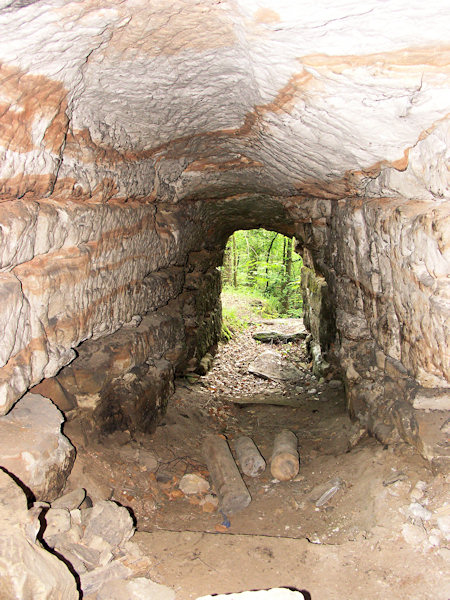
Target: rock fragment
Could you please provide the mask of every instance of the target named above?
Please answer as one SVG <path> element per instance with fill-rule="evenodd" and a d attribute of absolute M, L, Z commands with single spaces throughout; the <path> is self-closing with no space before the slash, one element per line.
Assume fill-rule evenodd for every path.
<path fill-rule="evenodd" d="M 302 379 L 302 372 L 291 364 L 284 362 L 280 353 L 273 350 L 267 350 L 256 357 L 254 361 L 248 366 L 248 372 L 258 377 L 265 379 L 277 381 L 298 382 Z"/>
<path fill-rule="evenodd" d="M 79 595 L 74 577 L 63 562 L 36 543 L 36 536 L 40 527 L 39 518 L 40 508 L 27 511 L 27 501 L 24 493 L 8 474 L 0 469 L 0 597 L 9 600 L 31 598 L 35 600 L 43 600 L 47 598 L 64 598 L 64 600 L 79 600 Z"/>
<path fill-rule="evenodd" d="M 59 495 L 64 486 L 73 464 L 75 456 L 75 450 L 71 443 L 61 432 L 61 428 L 64 418 L 59 409 L 49 400 L 40 395 L 28 393 L 18 402 L 8 414 L 0 418 L 0 465 L 13 474 L 30 489 L 38 500 L 52 501 Z"/>
<path fill-rule="evenodd" d="M 187 495 L 198 494 L 206 493 L 210 488 L 209 482 L 202 477 L 196 474 L 192 473 L 193 474 L 187 474 L 182 477 L 179 483 L 179 488 L 183 493 Z"/>
<path fill-rule="evenodd" d="M 83 522 L 86 528 L 81 542 L 101 552 L 107 549 L 114 549 L 127 542 L 132 536 L 134 532 L 134 526 L 133 521 L 127 509 L 112 502 L 106 501 L 100 501 L 91 508 L 83 509 L 82 514 Z"/>
<path fill-rule="evenodd" d="M 83 502 L 86 496 L 86 490 L 82 488 L 78 488 L 58 498 L 51 503 L 52 508 L 57 509 L 64 508 L 70 511 L 76 509 L 78 509 Z"/>
<path fill-rule="evenodd" d="M 97 600 L 174 600 L 175 596 L 175 591 L 168 587 L 154 582 L 144 577 L 140 577 L 132 580 L 121 580 L 115 579 L 109 581 L 101 588 L 97 594 Z"/>

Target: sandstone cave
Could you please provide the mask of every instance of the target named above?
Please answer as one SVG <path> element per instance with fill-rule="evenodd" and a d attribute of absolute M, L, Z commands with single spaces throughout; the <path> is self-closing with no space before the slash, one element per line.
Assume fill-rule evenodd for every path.
<path fill-rule="evenodd" d="M 7 599 L 121 600 L 150 598 L 179 599 L 263 589 L 250 598 L 337 598 L 449 599 L 450 509 L 448 491 L 450 383 L 449 344 L 450 286 L 449 204 L 450 6 L 441 0 L 349 1 L 231 0 L 0 0 L 0 467 L 0 597 Z M 226 241 L 235 230 L 262 228 L 295 238 L 306 268 L 302 281 L 308 344 L 303 343 L 305 367 L 302 385 L 272 389 L 285 404 L 236 404 L 236 389 L 225 399 L 217 393 L 219 378 L 233 375 L 219 368 L 225 352 L 231 364 L 245 364 L 246 353 L 232 344 L 220 346 L 211 371 L 204 367 L 206 357 L 217 351 L 221 328 L 220 273 Z M 222 511 L 201 448 L 204 435 L 223 433 L 232 447 L 235 432 L 252 436 L 269 464 L 271 441 L 281 427 L 295 432 L 299 442 L 300 474 L 286 482 L 272 478 L 269 467 L 259 478 L 245 478 L 253 501 L 234 516 Z M 195 491 L 180 487 L 184 474 L 195 476 Z"/>

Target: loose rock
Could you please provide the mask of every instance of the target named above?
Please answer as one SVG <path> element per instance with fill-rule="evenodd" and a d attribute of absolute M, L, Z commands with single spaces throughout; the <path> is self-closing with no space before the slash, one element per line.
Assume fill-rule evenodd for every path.
<path fill-rule="evenodd" d="M 75 450 L 71 443 L 61 432 L 61 428 L 64 418 L 58 408 L 49 400 L 39 395 L 28 393 L 22 398 L 6 416 L 0 417 L 0 465 L 13 474 L 29 488 L 38 500 L 52 501 L 59 495 L 71 470 L 75 456 Z"/>
<path fill-rule="evenodd" d="M 81 487 L 58 498 L 51 503 L 52 508 L 56 509 L 60 509 L 64 508 L 70 511 L 79 508 L 86 496 L 86 490 Z"/>
<path fill-rule="evenodd" d="M 71 527 L 71 518 L 70 513 L 68 510 L 60 508 L 51 508 L 45 513 L 45 517 L 46 527 L 44 532 L 44 536 L 46 540 L 52 536 L 63 533 L 67 532 Z"/>
<path fill-rule="evenodd" d="M 186 495 L 206 493 L 210 488 L 209 483 L 203 478 L 196 474 L 187 474 L 182 477 L 179 483 L 179 489 Z"/>
<path fill-rule="evenodd" d="M 302 378 L 302 372 L 292 365 L 283 361 L 281 356 L 279 353 L 272 350 L 268 350 L 257 356 L 255 360 L 249 365 L 248 372 L 264 379 L 279 381 L 294 382 L 299 382 Z"/>
<path fill-rule="evenodd" d="M 83 509 L 82 514 L 83 521 L 86 527 L 82 542 L 87 545 L 102 552 L 105 550 L 113 549 L 123 544 L 131 538 L 134 532 L 134 527 L 132 519 L 127 509 L 109 501 L 100 501 L 91 508 Z"/>
<path fill-rule="evenodd" d="M 108 581 L 97 593 L 97 600 L 174 600 L 175 596 L 175 591 L 169 587 L 155 583 L 144 577 L 138 578 L 126 581 L 118 579 Z"/>
<path fill-rule="evenodd" d="M 108 581 L 113 580 L 127 579 L 128 577 L 132 575 L 132 571 L 119 560 L 114 560 L 105 566 L 97 568 L 89 572 L 84 573 L 80 575 L 81 589 L 85 595 L 96 592 L 104 586 Z"/>
<path fill-rule="evenodd" d="M 302 330 L 302 331 L 290 333 L 285 333 L 274 331 L 259 331 L 253 334 L 254 339 L 263 343 L 277 343 L 284 344 L 295 341 L 298 341 L 305 338 L 307 334 L 306 330 Z"/>
<path fill-rule="evenodd" d="M 78 600 L 79 596 L 74 578 L 64 563 L 35 542 L 40 526 L 38 518 L 42 509 L 38 508 L 28 511 L 26 497 L 20 488 L 9 475 L 0 469 L 0 598 L 7 600 L 31 598 L 35 600 L 50 598 L 64 598 L 64 600 Z"/>

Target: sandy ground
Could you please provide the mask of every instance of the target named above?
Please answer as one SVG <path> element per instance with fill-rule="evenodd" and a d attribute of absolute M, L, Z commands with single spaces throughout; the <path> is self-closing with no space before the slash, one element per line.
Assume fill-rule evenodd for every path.
<path fill-rule="evenodd" d="M 296 365 L 303 375 L 293 384 L 265 381 L 247 373 L 249 362 L 267 347 L 252 340 L 250 332 L 262 326 L 257 324 L 219 349 L 212 371 L 197 380 L 180 380 L 164 420 L 153 435 L 114 434 L 103 440 L 86 442 L 75 423 L 68 423 L 68 434 L 78 448 L 78 457 L 68 487 L 84 486 L 93 498 L 111 498 L 133 510 L 139 531 L 134 538 L 150 559 L 147 576 L 175 589 L 179 600 L 211 594 L 284 586 L 304 591 L 305 597 L 317 600 L 384 598 L 446 600 L 450 599 L 449 547 L 436 524 L 437 516 L 448 513 L 448 483 L 443 475 L 434 476 L 426 463 L 405 444 L 389 449 L 363 434 L 346 415 L 343 388 L 334 381 L 316 381 L 308 369 L 308 359 L 300 343 L 276 346 L 284 360 Z M 300 472 L 292 482 L 274 481 L 269 468 L 258 478 L 243 477 L 253 500 L 248 507 L 234 515 L 222 515 L 214 506 L 214 492 L 210 502 L 204 493 L 184 495 L 178 487 L 183 474 L 194 473 L 209 479 L 201 442 L 207 433 L 224 433 L 232 450 L 235 438 L 243 434 L 251 436 L 268 463 L 276 433 L 285 427 L 296 433 L 301 460 Z M 317 501 L 335 482 L 339 477 L 340 488 L 328 501 L 317 507 Z M 251 398 L 287 402 L 288 406 L 251 403 Z"/>

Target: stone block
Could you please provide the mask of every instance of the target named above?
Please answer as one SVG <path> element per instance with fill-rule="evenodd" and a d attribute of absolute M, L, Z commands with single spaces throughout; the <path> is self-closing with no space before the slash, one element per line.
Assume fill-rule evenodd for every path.
<path fill-rule="evenodd" d="M 44 380 L 29 391 L 34 394 L 39 394 L 49 399 L 63 412 L 73 410 L 76 406 L 76 401 L 73 395 L 69 393 L 66 389 L 64 389 L 56 378 L 49 378 Z"/>
<path fill-rule="evenodd" d="M 59 497 L 51 503 L 52 508 L 57 509 L 65 509 L 70 511 L 78 509 L 83 502 L 86 496 L 86 490 L 82 488 L 78 488 L 74 490 L 63 495 Z"/>
<path fill-rule="evenodd" d="M 95 427 L 108 434 L 116 429 L 123 430 L 149 432 L 153 431 L 162 415 L 164 414 L 168 401 L 174 390 L 174 375 L 172 366 L 167 360 L 156 360 L 149 364 L 145 364 L 140 367 L 136 367 L 122 377 L 114 380 L 102 390 L 94 414 Z"/>
<path fill-rule="evenodd" d="M 94 594 L 100 589 L 109 581 L 113 580 L 115 581 L 125 579 L 132 575 L 132 571 L 121 562 L 118 560 L 113 560 L 113 561 L 104 566 L 98 567 L 86 573 L 82 573 L 80 577 L 81 587 L 84 595 Z"/>
<path fill-rule="evenodd" d="M 70 530 L 71 526 L 71 518 L 70 513 L 67 509 L 61 508 L 51 508 L 45 512 L 45 520 L 46 526 L 44 532 L 44 537 L 46 538 L 57 535 L 62 534 Z"/>
<path fill-rule="evenodd" d="M 39 395 L 28 393 L 22 398 L 6 416 L 0 417 L 0 465 L 19 479 L 22 483 L 28 487 L 38 500 L 52 501 L 59 495 L 64 486 L 73 464 L 75 456 L 75 450 L 71 443 L 61 432 L 61 428 L 64 418 L 58 408 L 49 400 Z"/>
<path fill-rule="evenodd" d="M 69 600 L 79 600 L 79 595 L 74 577 L 63 562 L 36 543 L 36 535 L 40 527 L 37 512 L 27 510 L 27 500 L 23 492 L 10 476 L 0 469 L 0 578 L 1 582 L 0 595 L 3 600 L 13 600 L 29 598 L 35 600 L 45 600 L 49 598 Z"/>
<path fill-rule="evenodd" d="M 255 358 L 250 364 L 248 368 L 248 372 L 263 379 L 288 382 L 297 382 L 302 380 L 302 372 L 293 365 L 285 361 L 283 361 L 282 356 L 279 352 L 272 350 L 266 350 Z"/>
<path fill-rule="evenodd" d="M 85 526 L 85 531 L 82 539 L 82 543 L 101 552 L 107 549 L 113 550 L 127 542 L 132 536 L 134 532 L 134 526 L 133 521 L 127 509 L 109 501 L 101 501 L 96 503 L 93 507 L 82 510 L 82 519 Z"/>

